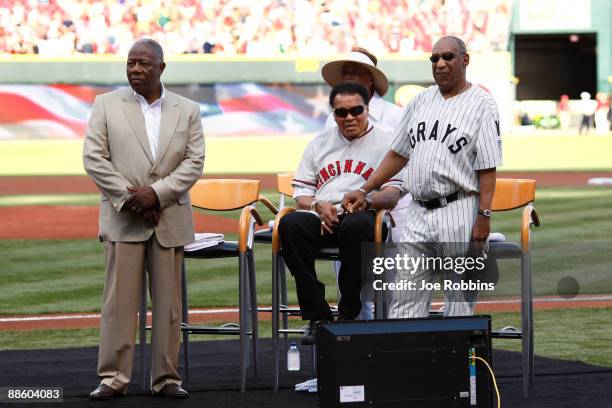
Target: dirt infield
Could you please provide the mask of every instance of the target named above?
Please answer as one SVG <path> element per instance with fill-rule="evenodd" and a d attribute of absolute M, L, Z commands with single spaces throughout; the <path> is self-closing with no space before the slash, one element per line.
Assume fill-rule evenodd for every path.
<path fill-rule="evenodd" d="M 61 329 L 82 329 L 99 327 L 100 314 L 96 313 L 66 314 L 27 315 L 15 316 L 0 316 L 0 330 L 23 331 Z M 534 299 L 534 309 L 539 310 L 587 308 L 612 308 L 612 295 L 586 295 L 570 299 L 565 299 L 557 297 L 542 297 Z M 191 309 L 189 320 L 191 324 L 204 324 L 216 322 L 238 321 L 238 308 L 212 308 L 210 309 Z M 476 313 L 506 312 L 520 312 L 520 299 L 504 299 L 502 300 L 482 301 L 477 304 Z M 259 320 L 271 320 L 271 313 L 260 312 L 258 316 Z M 434 310 L 440 307 L 441 303 L 432 304 Z M 148 316 L 148 324 L 151 324 L 151 312 Z"/>
<path fill-rule="evenodd" d="M 7 177 L 0 177 L 0 195 L 43 194 L 97 193 L 96 187 L 87 176 L 11 176 Z M 602 177 L 612 177 L 612 172 L 499 172 L 497 177 L 518 178 L 535 178 L 539 186 L 585 186 L 589 178 Z M 203 178 L 245 178 L 261 180 L 261 189 L 273 190 L 276 188 L 276 176 L 272 174 L 261 174 L 239 175 L 211 175 Z"/>
<path fill-rule="evenodd" d="M 93 182 L 86 176 L 76 176 L 12 176 L 0 177 L 0 194 L 5 195 L 49 194 L 68 194 L 99 193 Z M 261 181 L 261 189 L 276 189 L 276 175 L 272 174 L 258 174 L 256 175 L 222 175 L 206 176 L 203 178 L 235 178 L 258 179 Z"/>
<path fill-rule="evenodd" d="M 10 207 L 0 207 L 0 239 L 90 239 L 98 236 L 98 209 L 94 206 L 12 206 Z M 22 177 L 0 177 L 0 194 L 6 195 L 96 193 L 97 189 L 87 176 L 24 176 Z M 611 172 L 593 172 L 589 173 L 575 172 L 500 172 L 498 177 L 521 178 L 535 178 L 540 186 L 585 186 L 589 178 L 598 177 L 612 177 Z M 228 233 L 236 231 L 236 221 L 217 216 L 207 216 L 197 215 L 196 220 L 196 230 Z M 215 175 L 207 178 L 248 178 L 261 180 L 262 189 L 275 190 L 277 177 L 273 174 L 255 174 L 253 175 Z"/>
<path fill-rule="evenodd" d="M 0 207 L 0 239 L 96 239 L 98 235 L 98 216 L 99 212 L 97 206 L 17 206 L 13 207 Z M 238 224 L 236 220 L 218 216 L 196 214 L 195 219 L 195 225 L 196 231 L 213 231 L 221 233 L 236 233 Z"/>
<path fill-rule="evenodd" d="M 98 208 L 94 206 L 14 206 L 0 208 L 0 239 L 96 239 L 98 232 Z M 85 176 L 41 176 L 35 177 L 0 177 L 0 195 L 56 194 L 97 193 L 95 185 Z M 29 316 L 0 316 L 0 330 L 23 330 L 95 328 L 99 326 L 99 314 L 86 314 L 47 315 Z M 586 186 L 589 178 L 602 177 L 612 177 L 612 172 L 500 172 L 497 177 L 520 178 L 535 178 L 539 186 Z M 534 303 L 536 310 L 574 308 L 612 308 L 612 296 L 600 296 L 598 297 L 581 297 L 571 300 L 556 298 L 538 298 Z M 223 233 L 231 233 L 236 231 L 238 221 L 224 217 L 198 214 L 195 218 L 196 231 L 213 231 Z M 190 311 L 190 322 L 198 324 L 213 322 L 237 320 L 237 310 L 232 308 L 224 309 L 204 309 Z M 492 302 L 480 302 L 477 307 L 477 312 L 513 312 L 520 311 L 520 301 L 511 299 Z M 207 178 L 247 178 L 262 180 L 261 189 L 272 190 L 276 189 L 276 176 L 271 174 L 259 175 L 215 175 Z M 259 313 L 260 320 L 270 320 L 270 313 Z"/>

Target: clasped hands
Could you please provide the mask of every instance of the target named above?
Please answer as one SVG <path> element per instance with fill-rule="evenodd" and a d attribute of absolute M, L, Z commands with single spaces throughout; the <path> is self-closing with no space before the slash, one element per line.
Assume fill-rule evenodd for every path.
<path fill-rule="evenodd" d="M 348 214 L 355 212 L 364 211 L 368 206 L 365 193 L 360 190 L 355 190 L 344 195 L 342 202 L 342 206 Z M 490 232 L 490 219 L 482 216 L 478 216 L 472 230 L 472 234 L 471 241 L 484 244 Z"/>
<path fill-rule="evenodd" d="M 315 210 L 318 213 L 321 220 L 321 234 L 328 233 L 333 235 L 333 228 L 337 227 L 340 222 L 340 215 L 348 213 L 354 213 L 364 211 L 368 208 L 368 204 L 364 194 L 364 196 L 361 201 L 357 201 L 350 198 L 350 196 L 356 192 L 351 192 L 344 196 L 341 206 L 344 212 L 339 213 L 337 207 L 330 203 L 325 201 L 316 201 Z M 358 189 L 356 193 L 361 193 Z"/>
<path fill-rule="evenodd" d="M 359 190 L 355 190 L 345 194 L 341 203 L 342 208 L 344 208 L 347 213 L 352 213 L 361 212 L 367 210 L 369 206 L 367 196 L 363 191 Z"/>
<path fill-rule="evenodd" d="M 161 214 L 161 209 L 158 198 L 152 187 L 148 186 L 135 187 L 133 186 L 128 186 L 127 189 L 131 194 L 125 203 L 125 206 L 130 210 L 142 216 L 147 224 L 152 227 L 158 226 Z"/>

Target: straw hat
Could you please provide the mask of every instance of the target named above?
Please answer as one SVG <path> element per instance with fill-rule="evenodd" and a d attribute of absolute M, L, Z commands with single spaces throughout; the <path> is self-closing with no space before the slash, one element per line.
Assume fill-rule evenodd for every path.
<path fill-rule="evenodd" d="M 334 86 L 342 82 L 342 78 L 341 74 L 343 65 L 348 62 L 356 63 L 364 67 L 370 71 L 374 79 L 374 89 L 382 96 L 387 92 L 389 84 L 386 75 L 374 65 L 373 61 L 366 55 L 360 52 L 352 51 L 343 59 L 326 63 L 322 68 L 321 72 L 322 76 L 326 83 L 333 87 Z"/>

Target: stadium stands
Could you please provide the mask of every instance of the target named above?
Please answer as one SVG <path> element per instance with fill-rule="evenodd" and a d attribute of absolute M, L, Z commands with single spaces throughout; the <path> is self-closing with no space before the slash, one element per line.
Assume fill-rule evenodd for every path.
<path fill-rule="evenodd" d="M 272 56 L 285 54 L 323 56 L 349 51 L 356 43 L 367 48 L 375 54 L 400 53 L 405 55 L 416 52 L 429 51 L 435 39 L 444 34 L 459 34 L 469 44 L 472 51 L 491 50 L 506 50 L 511 13 L 511 0 L 370 0 L 348 1 L 276 0 L 251 1 L 247 0 L 102 0 L 0 0 L 0 54 L 38 54 L 48 56 L 65 56 L 77 53 L 99 53 L 126 54 L 134 40 L 145 36 L 154 38 L 161 43 L 168 54 L 195 53 L 214 53 L 226 55 Z"/>

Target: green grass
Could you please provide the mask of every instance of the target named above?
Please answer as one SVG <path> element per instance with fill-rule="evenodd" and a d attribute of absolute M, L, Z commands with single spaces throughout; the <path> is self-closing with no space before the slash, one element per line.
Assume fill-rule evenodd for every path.
<path fill-rule="evenodd" d="M 609 329 L 610 316 L 612 309 L 585 309 L 576 309 L 542 310 L 534 312 L 534 333 L 535 355 L 568 360 L 576 360 L 607 367 L 612 367 L 612 355 L 608 352 L 609 346 L 612 342 L 612 333 Z M 520 329 L 520 315 L 516 313 L 500 313 L 493 315 L 492 324 L 495 329 L 510 325 Z M 515 351 L 520 351 L 521 342 L 516 340 L 494 340 L 493 347 Z"/>
<path fill-rule="evenodd" d="M 273 173 L 295 170 L 306 145 L 311 138 L 307 136 L 272 136 L 268 137 L 256 136 L 247 137 L 210 137 L 206 139 L 206 151 L 205 174 L 250 174 Z M 61 175 L 84 174 L 82 159 L 82 140 L 10 140 L 0 142 L 0 176 L 15 175 Z"/>
<path fill-rule="evenodd" d="M 612 293 L 612 246 L 610 238 L 612 230 L 612 189 L 600 187 L 576 188 L 538 188 L 536 204 L 543 225 L 532 232 L 535 295 L 556 294 L 557 283 L 562 277 L 571 276 L 578 280 L 582 293 Z M 95 312 L 100 310 L 104 276 L 103 246 L 99 242 L 82 240 L 66 241 L 29 241 L 9 240 L 0 242 L 0 315 L 69 312 Z M 612 357 L 604 352 L 610 343 L 612 334 L 607 328 L 611 309 L 536 311 L 536 354 L 555 358 L 574 359 L 612 367 Z M 237 285 L 236 260 L 231 258 L 212 261 L 188 260 L 190 307 L 236 306 L 237 302 Z M 41 332 L 0 332 L 0 349 L 66 347 L 96 345 L 98 340 L 97 330 L 58 331 L 53 330 Z M 257 245 L 255 254 L 260 304 L 271 304 L 271 255 L 269 245 Z M 519 295 L 519 270 L 517 261 L 501 261 L 502 274 L 494 296 Z M 494 214 L 493 230 L 503 232 L 509 240 L 518 240 L 520 210 Z M 320 262 L 319 277 L 326 284 L 328 301 L 337 299 L 334 276 L 329 262 Z M 497 313 L 494 319 L 494 327 L 499 328 L 508 324 L 519 326 L 519 315 L 515 313 Z M 496 340 L 494 347 L 518 350 L 521 342 Z M 289 276 L 288 283 L 289 303 L 297 303 L 293 281 Z M 261 332 L 264 337 L 270 332 L 268 323 L 263 323 Z M 269 192 L 268 197 L 275 198 L 275 194 Z"/>
<path fill-rule="evenodd" d="M 499 169 L 508 171 L 513 170 L 549 171 L 554 170 L 576 171 L 593 170 L 612 170 L 612 159 L 609 153 L 612 149 L 612 136 L 560 136 L 537 134 L 522 136 L 513 135 L 504 137 L 504 166 Z M 207 137 L 205 174 L 243 174 L 274 173 L 295 170 L 310 136 L 252 136 L 248 137 Z M 84 174 L 82 163 L 82 140 L 7 140 L 0 142 L 0 175 L 51 175 Z"/>
<path fill-rule="evenodd" d="M 0 272 L 0 315 L 73 312 L 92 312 L 100 310 L 104 278 L 103 244 L 93 241 L 0 241 L 0 251 L 3 261 Z M 225 258 L 212 261 L 187 260 L 190 303 L 191 307 L 237 306 L 237 258 Z M 259 304 L 271 304 L 271 261 L 270 246 L 258 245 L 255 253 Z M 321 262 L 320 269 L 321 279 L 327 284 L 330 300 L 336 299 L 335 279 L 329 262 Z M 291 303 L 297 303 L 292 279 L 288 279 Z"/>
<path fill-rule="evenodd" d="M 578 188 L 540 188 L 535 206 L 541 215 L 542 226 L 533 230 L 533 262 L 535 295 L 556 294 L 558 281 L 565 276 L 573 276 L 580 284 L 582 293 L 612 293 L 612 253 L 610 239 L 612 228 L 612 189 L 597 187 Z M 0 315 L 65 312 L 89 312 L 99 311 L 104 277 L 103 245 L 95 241 L 81 240 L 36 241 L 6 240 L 0 242 Z M 237 286 L 236 259 L 227 258 L 211 261 L 188 260 L 190 303 L 192 307 L 232 306 L 237 304 L 236 290 Z M 259 300 L 261 304 L 271 304 L 271 257 L 269 245 L 257 244 L 255 252 Z M 505 260 L 501 262 L 502 274 L 494 296 L 520 295 L 519 266 L 517 261 Z M 494 214 L 493 230 L 503 232 L 510 241 L 518 239 L 520 210 Z M 336 298 L 334 278 L 329 262 L 320 262 L 320 279 L 326 283 L 330 301 Z M 289 278 L 290 302 L 296 303 L 293 279 Z M 263 218 L 268 221 L 272 215 L 259 204 Z M 236 239 L 229 234 L 226 239 Z M 235 212 L 229 216 L 238 217 Z"/>
<path fill-rule="evenodd" d="M 547 310 L 537 311 L 534 318 L 535 336 L 535 355 L 568 360 L 576 360 L 600 366 L 612 367 L 612 354 L 604 352 L 612 341 L 612 332 L 608 328 L 611 309 L 570 309 L 566 310 Z M 20 332 L 0 331 L 0 350 L 21 349 L 67 348 L 72 347 L 97 346 L 99 339 L 99 329 L 84 329 L 80 330 L 53 330 Z M 491 315 L 493 328 L 497 329 L 509 325 L 520 327 L 520 315 L 516 313 L 496 313 Z M 516 351 L 520 351 L 521 342 L 516 340 L 496 340 L 493 341 L 493 348 Z M 260 337 L 267 338 L 271 337 L 271 321 L 260 321 Z M 193 335 L 192 341 L 220 339 L 228 339 L 228 336 L 199 336 Z M 299 328 L 305 324 L 300 320 L 290 320 L 290 327 Z"/>
<path fill-rule="evenodd" d="M 22 350 L 43 349 L 64 348 L 97 346 L 99 343 L 99 329 L 70 329 L 68 330 L 45 330 L 23 331 L 0 331 L 0 350 Z"/>
<path fill-rule="evenodd" d="M 98 205 L 100 201 L 100 194 L 30 194 L 28 195 L 0 195 L 0 207 L 13 206 L 40 205 L 93 205 Z"/>
<path fill-rule="evenodd" d="M 0 241 L 0 253 L 3 259 L 0 271 L 0 314 L 45 313 L 68 311 L 99 311 L 104 275 L 103 246 L 97 241 Z"/>
<path fill-rule="evenodd" d="M 72 205 L 79 206 L 98 205 L 100 201 L 100 195 L 96 193 L 92 194 L 36 194 L 14 195 L 0 195 L 0 207 L 13 206 L 42 205 Z M 238 219 L 242 210 L 235 210 L 224 212 L 214 211 L 204 212 L 204 213 L 223 216 L 229 218 Z M 271 190 L 261 190 L 260 194 L 269 198 L 276 207 L 278 204 L 278 192 Z M 259 203 L 258 210 L 263 217 L 271 217 L 271 212 L 263 205 Z"/>
<path fill-rule="evenodd" d="M 532 252 L 534 295 L 557 295 L 557 281 L 566 276 L 575 278 L 580 283 L 580 293 L 612 293 L 612 205 L 612 188 L 598 187 L 584 187 L 580 188 L 539 188 L 534 206 L 540 216 L 541 226 L 532 228 Z M 499 262 L 503 271 L 494 296 L 521 295 L 518 283 L 520 264 L 518 260 L 504 260 Z M 519 226 L 522 209 L 493 214 L 492 230 L 503 232 L 508 240 L 516 242 L 520 239 Z"/>
<path fill-rule="evenodd" d="M 550 171 L 554 170 L 563 171 L 608 170 L 612 169 L 612 157 L 609 153 L 612 149 L 612 136 L 573 136 L 529 135 L 503 137 L 503 149 L 504 165 L 498 170 L 511 171 L 521 170 L 530 171 Z"/>

